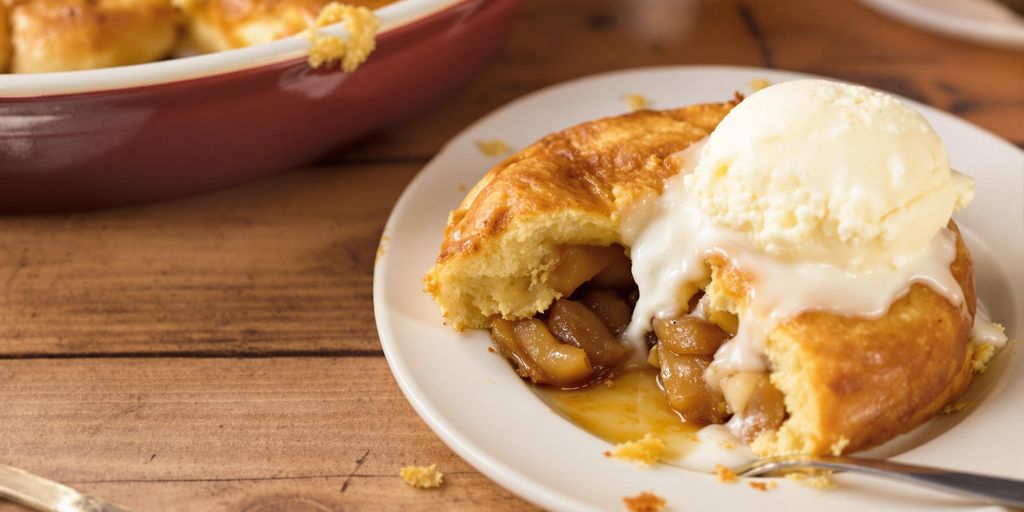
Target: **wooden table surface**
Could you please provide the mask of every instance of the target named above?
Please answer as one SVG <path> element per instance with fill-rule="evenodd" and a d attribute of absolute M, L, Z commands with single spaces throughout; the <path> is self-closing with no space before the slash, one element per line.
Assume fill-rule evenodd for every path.
<path fill-rule="evenodd" d="M 1024 55 L 928 35 L 885 18 L 854 1 L 532 0 L 496 59 L 470 84 L 426 114 L 313 166 L 230 190 L 147 206 L 78 214 L 0 217 L 0 461 L 64 482 L 139 510 L 522 510 L 530 506 L 488 480 L 452 453 L 413 412 L 392 378 L 379 345 L 372 312 L 371 276 L 378 240 L 390 209 L 405 185 L 444 143 L 469 123 L 511 99 L 550 84 L 595 72 L 650 65 L 713 63 L 771 67 L 830 75 L 891 90 L 962 116 L 1020 145 L 1024 142 Z M 397 475 L 401 465 L 437 463 L 447 476 L 442 489 L 421 492 L 405 486 Z"/>

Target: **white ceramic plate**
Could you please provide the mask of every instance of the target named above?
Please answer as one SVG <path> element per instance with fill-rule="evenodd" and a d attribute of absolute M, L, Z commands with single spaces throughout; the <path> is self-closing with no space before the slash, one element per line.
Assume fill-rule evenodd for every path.
<path fill-rule="evenodd" d="M 638 92 L 651 100 L 653 109 L 730 99 L 734 90 L 747 91 L 750 80 L 765 78 L 774 82 L 808 76 L 754 68 L 714 67 L 669 67 L 631 70 L 578 79 L 536 92 L 502 107 L 460 133 L 414 179 L 395 206 L 382 238 L 382 254 L 375 267 L 374 300 L 378 331 L 390 366 L 405 395 L 424 420 L 454 451 L 491 479 L 531 502 L 551 510 L 622 510 L 621 498 L 650 490 L 666 498 L 673 510 L 731 510 L 748 505 L 754 510 L 922 510 L 983 508 L 977 504 L 938 493 L 853 475 L 838 476 L 839 489 L 820 491 L 783 480 L 775 491 L 761 492 L 744 484 L 724 485 L 711 476 L 665 465 L 646 471 L 602 456 L 608 444 L 568 422 L 542 402 L 501 357 L 487 351 L 489 336 L 482 331 L 459 334 L 443 325 L 439 311 L 422 289 L 421 279 L 435 259 L 448 212 L 498 159 L 480 154 L 475 141 L 499 138 L 520 149 L 548 133 L 587 120 L 627 111 L 621 95 Z M 948 114 L 911 102 L 929 119 L 948 146 L 953 165 L 976 178 L 977 198 L 956 217 L 975 257 L 979 292 L 995 319 L 1004 323 L 1012 335 L 1024 327 L 1024 152 L 993 135 Z M 1017 349 L 1013 344 L 998 357 L 991 370 L 975 382 L 970 398 L 979 402 L 970 412 L 942 417 L 876 451 L 903 461 L 1024 479 L 1024 381 Z"/>
<path fill-rule="evenodd" d="M 952 37 L 995 46 L 1020 49 L 1024 47 L 1024 20 L 1007 7 L 994 0 L 860 0 L 886 15 L 925 30 Z"/>

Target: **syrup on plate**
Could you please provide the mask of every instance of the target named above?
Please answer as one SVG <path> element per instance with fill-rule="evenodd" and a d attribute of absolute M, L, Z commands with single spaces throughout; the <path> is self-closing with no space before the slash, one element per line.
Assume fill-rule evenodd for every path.
<path fill-rule="evenodd" d="M 669 405 L 657 381 L 657 372 L 652 369 L 626 371 L 613 377 L 610 381 L 601 382 L 584 389 L 566 390 L 535 388 L 539 395 L 557 412 L 588 432 L 612 444 L 637 440 L 649 433 L 663 441 L 667 447 L 661 462 L 693 470 L 709 473 L 716 464 L 738 466 L 754 459 L 753 454 L 722 425 L 700 426 L 685 422 Z"/>

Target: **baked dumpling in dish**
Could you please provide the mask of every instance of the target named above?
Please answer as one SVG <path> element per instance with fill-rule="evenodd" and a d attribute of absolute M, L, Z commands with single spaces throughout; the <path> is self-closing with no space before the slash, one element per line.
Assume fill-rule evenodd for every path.
<path fill-rule="evenodd" d="M 0 2 L 0 73 L 5 73 L 9 71 L 11 53 L 12 53 L 10 33 L 10 8 L 6 3 Z"/>
<path fill-rule="evenodd" d="M 90 69 L 150 62 L 170 56 L 177 42 L 181 14 L 166 0 L 15 0 L 6 4 L 9 23 L 10 71 L 16 73 L 33 73 Z"/>
<path fill-rule="evenodd" d="M 186 34 L 181 53 L 204 53 L 228 50 L 276 40 L 302 32 L 314 22 L 320 12 L 331 0 L 175 0 L 175 4 L 188 14 Z M 342 3 L 374 9 L 389 4 L 395 0 L 362 0 Z"/>
<path fill-rule="evenodd" d="M 672 155 L 705 138 L 737 103 L 731 102 L 660 111 L 642 111 L 585 123 L 545 137 L 491 169 L 449 216 L 437 262 L 424 279 L 426 290 L 440 307 L 446 323 L 455 329 L 490 328 L 498 350 L 514 362 L 520 375 L 537 383 L 569 388 L 587 385 L 624 360 L 618 355 L 606 362 L 610 337 L 623 334 L 623 309 L 637 304 L 636 289 L 629 276 L 630 243 L 622 234 L 627 212 L 660 192 L 684 164 Z M 661 384 L 671 405 L 687 420 L 700 424 L 730 422 L 733 431 L 760 456 L 788 453 L 841 454 L 877 445 L 930 419 L 970 385 L 973 345 L 969 342 L 976 301 L 971 257 L 952 221 L 948 235 L 955 238 L 955 259 L 948 269 L 963 292 L 959 304 L 917 282 L 877 318 L 849 317 L 825 311 L 804 312 L 773 327 L 762 350 L 768 371 L 732 374 L 714 386 L 705 377 L 716 351 L 735 334 L 752 298 L 752 277 L 721 252 L 709 251 L 703 261 L 708 273 L 699 285 L 678 290 L 678 303 L 686 305 L 679 317 L 653 319 L 641 356 L 659 368 Z"/>

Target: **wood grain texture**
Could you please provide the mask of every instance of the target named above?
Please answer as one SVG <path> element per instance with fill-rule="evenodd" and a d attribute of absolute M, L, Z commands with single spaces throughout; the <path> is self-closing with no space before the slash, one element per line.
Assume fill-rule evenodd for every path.
<path fill-rule="evenodd" d="M 0 358 L 66 354 L 202 354 L 349 353 L 356 351 L 380 355 L 372 315 L 372 271 L 378 241 L 392 203 L 419 166 L 405 165 L 367 165 L 306 170 L 202 197 L 143 207 L 70 215 L 0 217 Z"/>
<path fill-rule="evenodd" d="M 496 487 L 447 449 L 413 412 L 391 377 L 384 358 L 291 357 L 283 358 L 196 358 L 9 360 L 0 362 L 0 393 L 4 399 L 0 421 L 0 462 L 20 467 L 141 510 L 375 510 L 413 507 L 426 510 L 442 501 L 456 508 L 519 509 L 523 504 Z M 404 464 L 436 464 L 446 475 L 446 484 L 437 490 L 419 491 L 402 484 L 397 472 Z"/>
<path fill-rule="evenodd" d="M 362 161 L 371 158 L 426 158 L 472 121 L 511 100 L 545 86 L 581 76 L 633 67 L 690 64 L 722 64 L 766 67 L 828 75 L 892 91 L 957 114 L 1019 145 L 1024 145 L 1024 53 L 981 46 L 920 31 L 883 16 L 855 0 L 631 0 L 560 0 L 530 2 L 521 20 L 492 65 L 459 94 L 441 104 L 435 114 L 423 116 L 334 157 Z M 723 100 L 732 92 L 723 90 Z"/>
<path fill-rule="evenodd" d="M 956 113 L 1016 143 L 1024 145 L 1024 54 L 942 38 L 896 23 L 851 0 L 530 0 L 509 41 L 483 73 L 432 111 L 329 158 L 323 165 L 200 197 L 140 207 L 69 215 L 0 217 L 0 460 L 71 484 L 141 510 L 523 510 L 531 507 L 474 471 L 444 446 L 413 412 L 396 387 L 381 354 L 372 315 L 372 271 L 378 239 L 393 203 L 410 179 L 444 143 L 470 123 L 508 101 L 547 85 L 588 74 L 639 66 L 687 64 L 728 64 L 772 67 L 830 75 L 894 91 Z M 437 491 L 416 491 L 399 482 L 396 471 L 405 463 L 437 463 L 447 475 L 447 484 Z M 20 509 L 0 503 L 0 512 Z"/>

